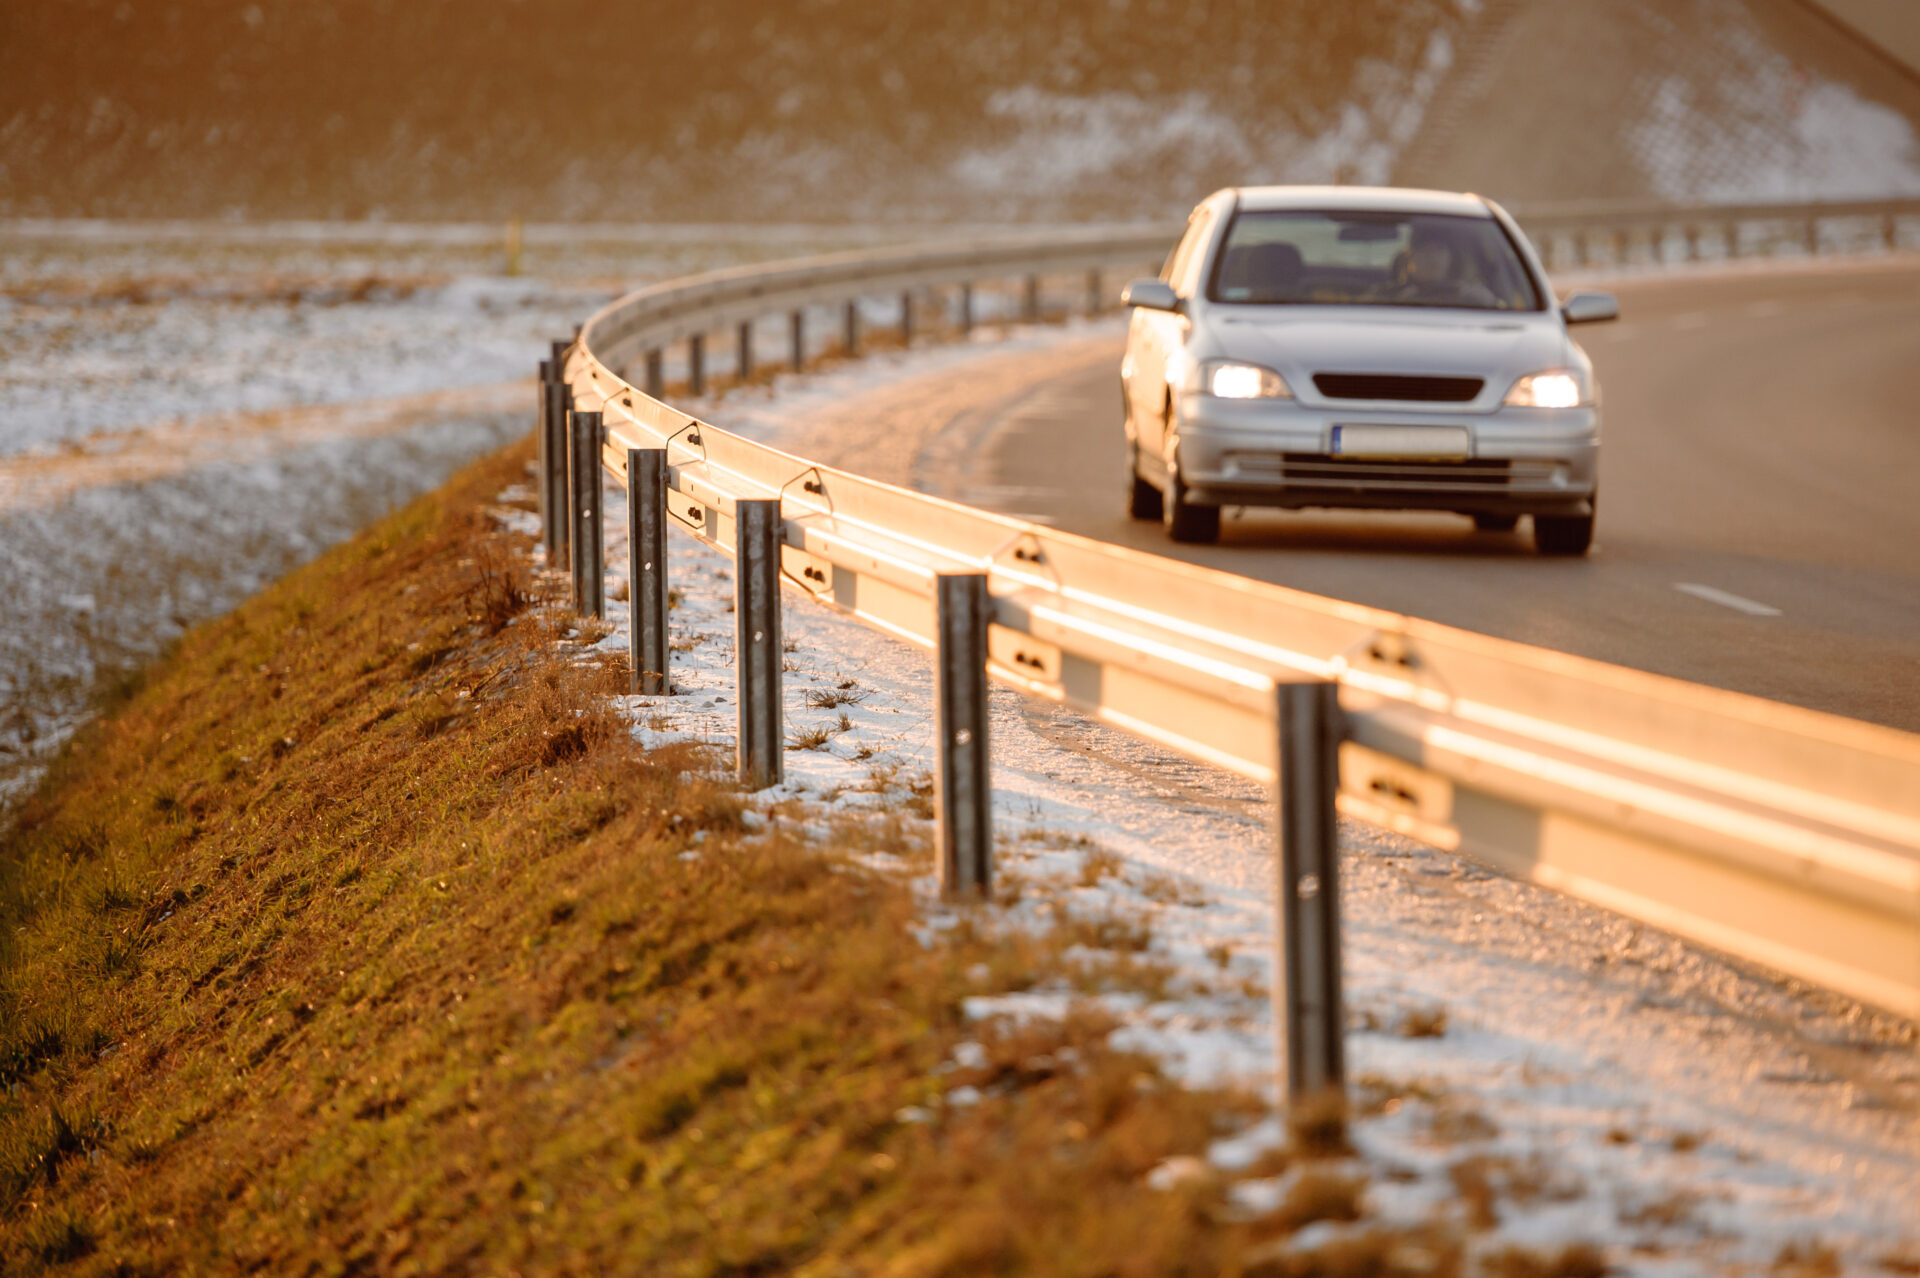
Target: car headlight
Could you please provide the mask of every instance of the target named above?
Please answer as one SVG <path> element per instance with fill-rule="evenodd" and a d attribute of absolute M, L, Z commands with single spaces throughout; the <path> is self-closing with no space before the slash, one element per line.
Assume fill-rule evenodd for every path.
<path fill-rule="evenodd" d="M 1236 399 L 1290 398 L 1292 393 L 1279 373 L 1258 365 L 1229 360 L 1209 360 L 1200 365 L 1197 389 L 1219 398 Z"/>
<path fill-rule="evenodd" d="M 1526 375 L 1516 382 L 1503 401 L 1505 405 L 1544 408 L 1570 408 L 1590 402 L 1585 381 L 1570 370 L 1553 370 Z"/>

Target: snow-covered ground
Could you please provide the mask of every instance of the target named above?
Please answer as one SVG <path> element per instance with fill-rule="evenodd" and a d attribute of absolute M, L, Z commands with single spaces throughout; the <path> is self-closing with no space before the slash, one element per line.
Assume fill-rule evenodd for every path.
<path fill-rule="evenodd" d="M 1812 74 L 1796 60 L 1796 52 L 1770 41 L 1738 0 L 1697 0 L 1696 29 L 1709 36 L 1704 50 L 1691 50 L 1693 67 L 1651 75 L 1649 83 L 1636 86 L 1639 110 L 1624 126 L 1625 143 L 1659 199 L 1711 203 L 1879 199 L 1920 193 L 1920 143 L 1907 115 L 1865 97 L 1853 86 Z M 1700 84 L 1699 65 L 1716 70 L 1710 83 Z"/>
<path fill-rule="evenodd" d="M 703 228 L 643 227 L 526 228 L 518 276 L 508 276 L 503 227 L 470 225 L 125 223 L 0 222 L 0 601 L 0 809 L 32 784 L 44 762 L 85 718 L 105 681 L 143 665 L 192 624 L 225 611 L 272 579 L 531 427 L 535 362 L 599 303 L 645 280 L 747 261 L 848 247 L 851 231 L 798 227 Z"/>
<path fill-rule="evenodd" d="M 1351 821 L 1342 830 L 1350 1068 L 1362 1114 L 1354 1133 L 1376 1217 L 1408 1223 L 1467 1210 L 1459 1186 L 1479 1175 L 1496 1184 L 1498 1222 L 1475 1246 L 1593 1241 L 1632 1273 L 1752 1272 L 1790 1254 L 1816 1257 L 1829 1247 L 1848 1273 L 1920 1259 L 1920 1064 L 1913 1027 L 1729 962 L 1621 919 Z M 998 872 L 1019 885 L 1020 903 L 993 911 L 1010 926 L 1047 927 L 1062 904 L 1079 916 L 1132 918 L 1151 929 L 1153 952 L 1179 971 L 1165 999 L 1113 998 L 1123 1043 L 1157 1052 L 1182 1078 L 1263 1085 L 1272 1077 L 1270 856 L 1267 797 L 1249 784 L 1062 711 L 995 690 L 991 726 Z M 923 652 L 790 595 L 785 612 L 787 779 L 765 803 L 807 807 L 820 830 L 834 812 L 907 805 L 932 766 L 931 667 Z M 640 742 L 695 738 L 728 750 L 734 737 L 732 564 L 726 555 L 675 532 L 672 565 L 675 697 L 620 699 Z M 768 398 L 723 402 L 711 414 L 773 444 L 803 444 L 824 403 L 840 403 L 848 421 L 932 378 L 1056 353 L 1107 333 L 1058 328 L 874 359 L 819 377 L 785 379 Z M 609 490 L 609 650 L 626 647 L 624 499 Z M 977 999 L 978 1015 L 1060 1015 L 1072 1000 L 1065 990 Z M 1220 1169 L 1244 1168 L 1282 1135 L 1270 1124 L 1221 1143 L 1211 1155 Z M 1250 1210 L 1279 1199 L 1286 1179 L 1236 1189 Z M 921 880 L 936 927 L 953 919 Z"/>

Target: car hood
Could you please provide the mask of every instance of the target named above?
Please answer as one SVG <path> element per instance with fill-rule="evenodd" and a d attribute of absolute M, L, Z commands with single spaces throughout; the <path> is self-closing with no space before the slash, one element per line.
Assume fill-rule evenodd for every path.
<path fill-rule="evenodd" d="M 1564 329 L 1552 313 L 1521 315 L 1404 308 L 1317 307 L 1246 308 L 1211 318 L 1207 331 L 1220 356 L 1259 363 L 1279 371 L 1298 392 L 1303 386 L 1311 393 L 1311 375 L 1321 372 L 1377 373 L 1482 377 L 1503 391 L 1512 380 L 1531 372 L 1575 364 Z"/>

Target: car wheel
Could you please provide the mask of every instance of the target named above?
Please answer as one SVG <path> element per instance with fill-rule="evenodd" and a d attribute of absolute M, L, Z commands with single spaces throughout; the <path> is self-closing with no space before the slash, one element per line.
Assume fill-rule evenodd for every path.
<path fill-rule="evenodd" d="M 1476 530 L 1482 532 L 1504 533 L 1513 531 L 1518 525 L 1518 516 L 1507 514 L 1473 514 L 1472 519 Z"/>
<path fill-rule="evenodd" d="M 1220 535 L 1221 512 L 1218 506 L 1196 504 L 1186 501 L 1186 488 L 1180 478 L 1177 467 L 1170 467 L 1168 488 L 1162 498 L 1162 520 L 1170 539 L 1176 542 L 1205 544 L 1217 542 Z"/>
<path fill-rule="evenodd" d="M 1578 556 L 1586 554 L 1591 544 L 1595 517 L 1590 514 L 1581 516 L 1533 516 L 1533 536 L 1537 551 L 1543 555 Z"/>
<path fill-rule="evenodd" d="M 1139 475 L 1137 447 L 1129 447 L 1130 493 L 1128 503 L 1128 513 L 1131 519 L 1146 521 L 1162 520 L 1164 503 L 1161 491 Z"/>

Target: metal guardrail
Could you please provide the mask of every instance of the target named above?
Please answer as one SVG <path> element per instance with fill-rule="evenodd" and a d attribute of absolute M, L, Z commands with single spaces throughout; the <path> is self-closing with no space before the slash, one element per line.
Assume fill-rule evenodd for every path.
<path fill-rule="evenodd" d="M 642 462 L 659 479 L 633 488 L 629 507 L 732 552 L 740 525 L 772 516 L 779 561 L 764 568 L 792 591 L 941 654 L 942 698 L 977 657 L 996 680 L 1245 776 L 1274 783 L 1297 770 L 1280 743 L 1331 731 L 1338 743 L 1338 809 L 1705 944 L 1908 1017 L 1920 1018 L 1920 736 L 1476 634 L 1141 553 L 879 483 L 731 435 L 661 402 L 658 352 L 665 343 L 759 316 L 882 294 L 1027 275 L 1031 309 L 1038 275 L 1104 270 L 1157 260 L 1178 229 L 1159 227 L 847 255 L 708 275 L 638 291 L 596 312 L 557 357 L 552 412 L 597 417 L 601 465 L 624 485 Z M 1281 820 L 1282 953 L 1298 964 L 1337 941 L 1330 816 L 1308 805 Z M 959 775 L 984 751 L 984 720 L 942 711 L 942 850 L 991 846 L 961 827 L 985 820 L 985 799 Z M 1333 1053 L 1305 1063 L 1290 1038 L 1295 1080 L 1339 1081 L 1337 947 L 1331 973 L 1282 965 L 1294 1040 L 1304 1034 L 1297 1012 L 1318 1000 Z M 1784 213 L 1772 205 L 1749 211 L 1633 210 L 1542 215 L 1531 226 L 1639 227 Z M 1301 681 L 1337 686 L 1338 716 L 1316 728 L 1281 710 Z M 984 590 L 984 649 L 971 658 L 951 595 L 956 575 Z M 1920 201 L 1795 209 L 1796 218 L 1920 214 Z M 634 627 L 636 668 L 666 644 Z M 638 360 L 653 374 L 650 396 L 617 370 Z M 949 880 L 986 886 L 984 864 Z M 1313 795 L 1311 771 L 1284 792 Z M 635 582 L 665 566 L 635 562 Z"/>
<path fill-rule="evenodd" d="M 1547 206 L 1512 211 L 1533 240 L 1549 270 L 1570 266 L 1625 265 L 1634 262 L 1695 261 L 1769 255 L 1788 244 L 1807 254 L 1872 245 L 1890 251 L 1900 247 L 1903 223 L 1920 217 L 1920 198 L 1863 201 L 1685 206 L 1632 203 Z"/>

